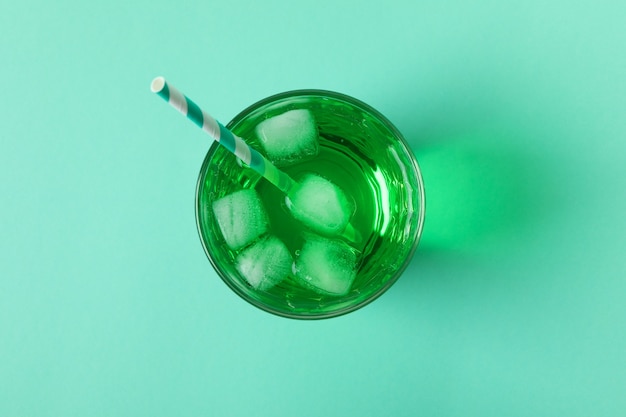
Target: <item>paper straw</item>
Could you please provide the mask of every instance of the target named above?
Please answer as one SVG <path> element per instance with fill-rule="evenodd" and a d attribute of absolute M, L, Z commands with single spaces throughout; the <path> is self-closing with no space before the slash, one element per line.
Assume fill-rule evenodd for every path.
<path fill-rule="evenodd" d="M 293 190 L 296 184 L 288 175 L 278 169 L 257 151 L 249 146 L 245 141 L 231 132 L 187 97 L 169 83 L 162 77 L 156 77 L 151 84 L 151 91 L 159 95 L 173 107 L 188 118 L 219 143 L 287 195 Z"/>

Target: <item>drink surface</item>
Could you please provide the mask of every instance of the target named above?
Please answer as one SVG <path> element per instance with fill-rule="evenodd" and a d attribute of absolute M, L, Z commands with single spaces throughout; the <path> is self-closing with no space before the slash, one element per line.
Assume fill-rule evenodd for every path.
<path fill-rule="evenodd" d="M 243 111 L 228 127 L 252 146 L 266 155 L 258 127 L 263 122 L 290 111 L 306 109 L 312 115 L 317 131 L 317 148 L 314 153 L 307 150 L 302 160 L 277 161 L 277 165 L 298 183 L 311 174 L 327 179 L 342 190 L 349 200 L 349 224 L 344 231 L 329 238 L 354 254 L 354 280 L 342 294 L 334 294 L 311 285 L 296 274 L 297 260 L 284 280 L 261 290 L 253 288 L 241 275 L 236 265 L 243 249 L 227 247 L 216 221 L 212 203 L 241 189 L 255 189 L 269 220 L 266 232 L 261 231 L 258 240 L 269 234 L 283 242 L 292 259 L 306 258 L 299 252 L 319 235 L 294 217 L 284 194 L 219 146 L 214 146 L 208 154 L 200 174 L 197 193 L 197 215 L 200 234 L 209 258 L 226 283 L 240 295 L 257 306 L 280 315 L 303 318 L 320 318 L 348 312 L 378 296 L 395 280 L 410 258 L 418 241 L 423 219 L 422 203 L 423 193 L 419 171 L 410 151 L 395 129 L 379 114 L 364 104 L 343 96 L 325 92 L 310 92 L 290 96 L 285 93 Z M 319 269 L 320 258 L 310 257 L 313 264 L 305 267 Z"/>

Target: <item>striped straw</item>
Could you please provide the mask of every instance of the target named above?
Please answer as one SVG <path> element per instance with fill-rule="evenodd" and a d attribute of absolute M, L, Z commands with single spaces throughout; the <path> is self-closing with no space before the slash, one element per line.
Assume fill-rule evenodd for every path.
<path fill-rule="evenodd" d="M 286 174 L 279 170 L 258 152 L 247 144 L 239 137 L 235 135 L 207 113 L 201 109 L 191 100 L 170 84 L 162 77 L 156 77 L 151 84 L 151 91 L 156 93 L 182 114 L 193 122 L 215 140 L 287 195 L 293 190 L 296 183 Z"/>

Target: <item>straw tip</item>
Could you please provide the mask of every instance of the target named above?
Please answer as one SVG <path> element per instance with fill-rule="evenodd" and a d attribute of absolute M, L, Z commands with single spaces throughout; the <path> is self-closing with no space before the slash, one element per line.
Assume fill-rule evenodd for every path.
<path fill-rule="evenodd" d="M 164 77 L 160 76 L 154 79 L 151 84 L 151 91 L 154 93 L 158 93 L 164 89 L 166 83 Z"/>

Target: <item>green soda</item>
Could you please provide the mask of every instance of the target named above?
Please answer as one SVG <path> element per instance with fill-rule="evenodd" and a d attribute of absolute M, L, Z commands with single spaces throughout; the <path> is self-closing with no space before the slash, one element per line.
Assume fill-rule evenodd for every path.
<path fill-rule="evenodd" d="M 226 127 L 242 138 L 252 147 L 268 157 L 258 127 L 263 122 L 295 110 L 306 110 L 312 117 L 316 133 L 315 152 L 309 150 L 291 160 L 274 160 L 279 169 L 298 182 L 312 174 L 327 180 L 343 191 L 350 203 L 344 207 L 349 224 L 338 233 L 329 235 L 312 230 L 310 226 L 295 218 L 288 198 L 274 186 L 217 143 L 212 146 L 203 163 L 198 180 L 196 198 L 196 214 L 199 234 L 207 255 L 221 278 L 242 298 L 265 311 L 286 317 L 306 319 L 327 318 L 347 313 L 363 306 L 379 296 L 395 282 L 409 263 L 420 237 L 424 216 L 424 197 L 423 184 L 417 162 L 403 137 L 387 119 L 371 107 L 351 97 L 333 92 L 317 90 L 299 90 L 271 96 L 249 107 L 233 119 Z M 353 269 L 353 279 L 345 291 L 333 293 L 309 284 L 298 275 L 296 262 L 289 266 L 286 278 L 268 288 L 254 288 L 236 268 L 237 259 L 247 247 L 233 249 L 226 244 L 213 210 L 213 202 L 244 189 L 255 190 L 267 215 L 268 227 L 257 240 L 269 236 L 277 238 L 283 243 L 293 260 L 299 259 L 301 252 L 317 242 L 330 242 L 331 247 L 347 248 L 350 260 L 346 265 L 340 264 L 337 268 Z M 311 269 L 317 270 L 321 261 L 312 257 Z M 324 280 L 333 288 L 333 276 L 323 276 Z"/>

